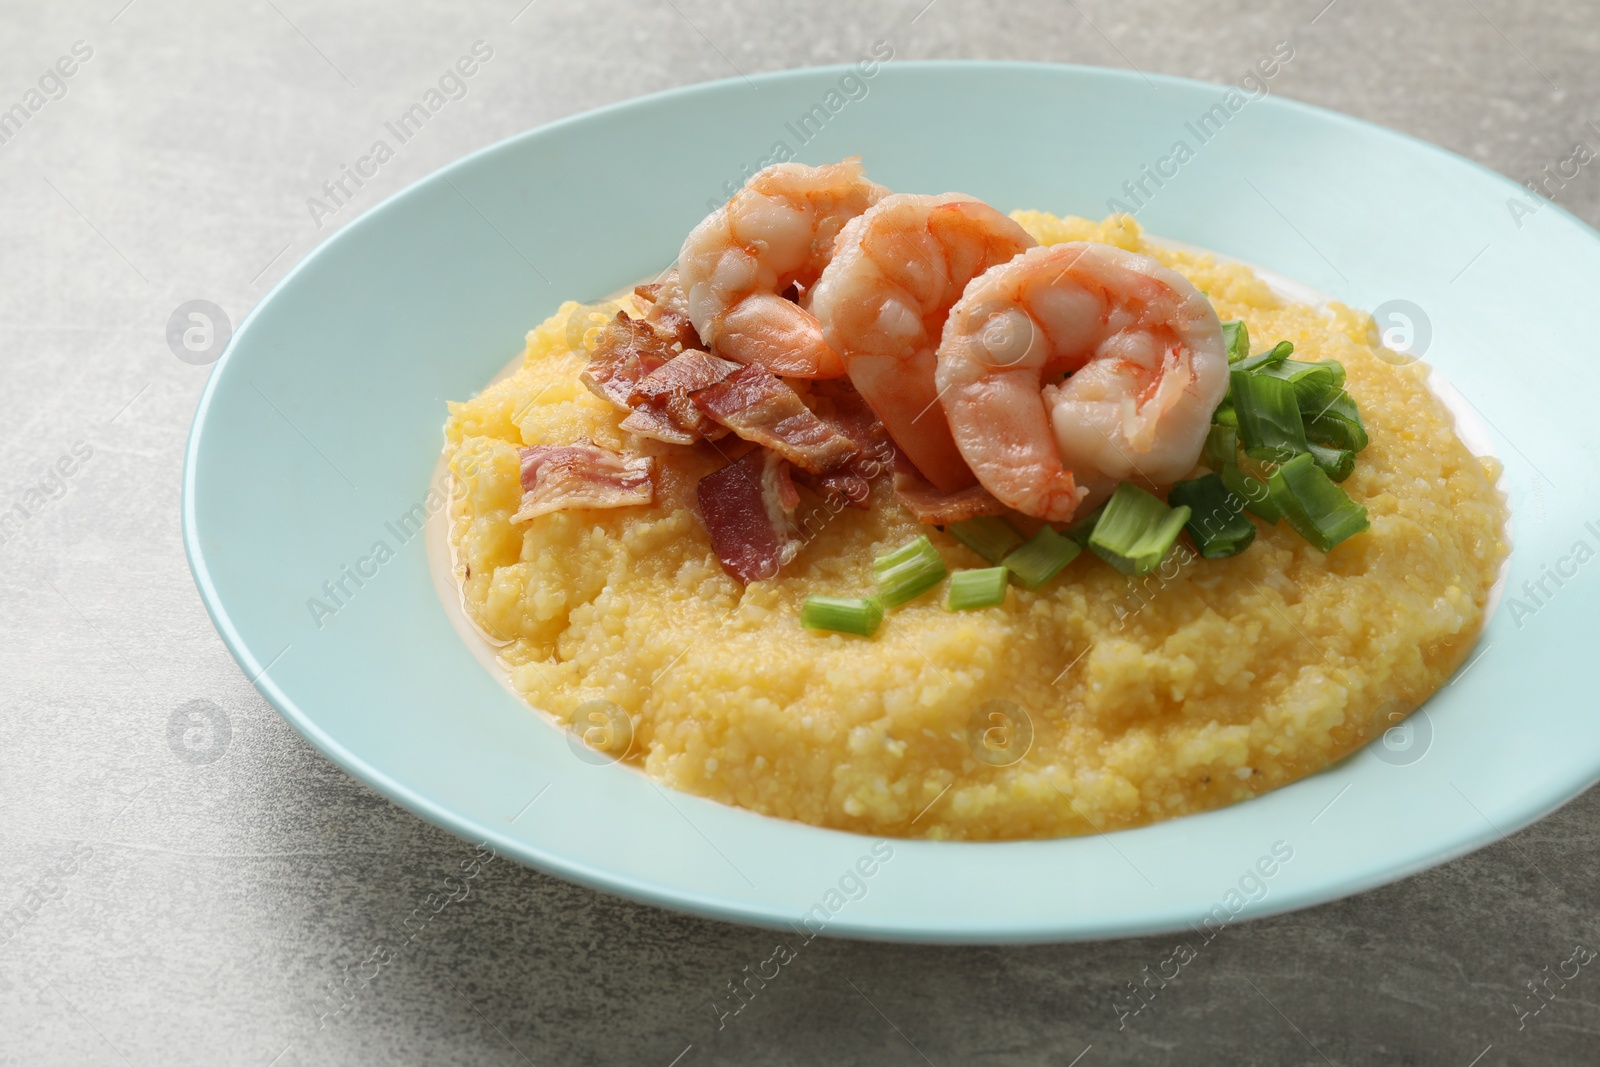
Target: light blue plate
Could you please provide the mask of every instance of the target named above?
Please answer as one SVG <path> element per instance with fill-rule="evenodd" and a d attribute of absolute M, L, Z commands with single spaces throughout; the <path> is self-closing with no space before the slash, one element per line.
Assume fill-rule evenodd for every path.
<path fill-rule="evenodd" d="M 1598 236 L 1555 206 L 1539 206 L 1509 181 L 1436 148 L 1348 118 L 1270 97 L 1227 112 L 1224 86 L 1042 64 L 889 64 L 831 96 L 847 69 L 806 70 L 692 87 L 604 109 L 527 133 L 463 159 L 369 211 L 311 254 L 250 315 L 213 371 L 195 420 L 185 470 L 184 533 L 196 581 L 219 630 L 247 674 L 300 733 L 351 773 L 419 815 L 543 869 L 618 894 L 718 918 L 782 926 L 803 920 L 833 935 L 935 941 L 1030 941 L 1144 934 L 1287 911 L 1379 885 L 1474 849 L 1549 812 L 1600 777 L 1600 658 L 1589 647 L 1600 613 L 1600 503 L 1596 500 L 1594 296 L 1600 277 Z M 975 193 L 998 206 L 1100 216 L 1146 164 L 1178 172 L 1138 212 L 1146 230 L 1266 266 L 1365 309 L 1410 300 L 1415 341 L 1481 413 L 1505 462 L 1516 536 L 1507 596 L 1467 668 L 1401 731 L 1332 769 L 1245 804 L 1106 837 L 1000 844 L 889 843 L 892 858 L 851 875 L 873 840 L 774 820 L 656 787 L 635 772 L 576 760 L 563 735 L 516 700 L 466 649 L 436 598 L 422 544 L 400 522 L 429 493 L 447 400 L 470 397 L 521 349 L 523 334 L 567 298 L 594 299 L 663 267 L 713 200 L 783 143 L 811 163 L 861 152 L 871 177 L 899 191 Z M 382 543 L 394 554 L 320 627 L 307 603 Z M 1227 119 L 1203 145 L 1189 125 L 1221 102 Z M 828 121 L 803 145 L 794 121 L 817 105 Z M 1183 164 L 1158 162 L 1182 139 L 1194 152 Z"/>

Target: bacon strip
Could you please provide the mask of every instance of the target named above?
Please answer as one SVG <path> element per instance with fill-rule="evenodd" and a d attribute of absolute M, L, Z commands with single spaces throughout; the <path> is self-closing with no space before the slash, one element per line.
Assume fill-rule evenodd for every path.
<path fill-rule="evenodd" d="M 788 464 L 775 452 L 758 448 L 736 461 L 702 478 L 697 487 L 697 501 L 714 549 L 726 572 L 743 583 L 774 579 L 782 566 L 791 560 L 801 547 L 791 516 L 800 499 L 788 475 Z"/>
<path fill-rule="evenodd" d="M 815 411 L 823 421 L 856 444 L 859 450 L 845 465 L 827 473 L 816 474 L 802 470 L 796 472 L 796 480 L 826 499 L 863 510 L 870 509 L 870 484 L 888 470 L 896 452 L 885 428 L 857 392 L 842 379 L 818 384 Z"/>
<path fill-rule="evenodd" d="M 520 508 L 512 517 L 512 522 L 520 522 L 557 511 L 584 508 L 611 508 L 651 504 L 654 499 L 654 486 L 651 478 L 653 462 L 650 457 L 626 457 L 583 440 L 573 445 L 539 445 L 520 449 L 522 487 L 524 492 Z"/>
<path fill-rule="evenodd" d="M 687 296 L 682 289 L 678 270 L 674 268 L 658 283 L 636 286 L 633 292 L 642 305 L 644 318 L 670 335 L 685 350 L 706 348 L 688 316 Z"/>
<path fill-rule="evenodd" d="M 922 523 L 932 525 L 945 525 L 983 515 L 1002 514 L 1008 509 L 979 484 L 949 493 L 944 492 L 927 481 L 907 459 L 897 453 L 895 465 L 894 490 L 897 499 Z"/>
<path fill-rule="evenodd" d="M 674 357 L 670 339 L 648 323 L 619 312 L 616 318 L 602 330 L 589 364 L 580 376 L 582 383 L 598 396 L 624 411 L 633 411 L 629 400 L 637 383 Z"/>
<path fill-rule="evenodd" d="M 740 369 L 740 364 L 713 356 L 702 350 L 689 349 L 685 351 L 650 373 L 637 384 L 630 399 L 662 399 L 675 394 L 687 394 L 718 384 Z"/>
<path fill-rule="evenodd" d="M 822 421 L 804 402 L 797 392 L 758 363 L 742 367 L 722 381 L 692 394 L 694 402 L 712 419 L 732 430 L 736 435 L 770 449 L 805 470 L 821 473 L 841 466 L 859 450 L 854 442 Z"/>

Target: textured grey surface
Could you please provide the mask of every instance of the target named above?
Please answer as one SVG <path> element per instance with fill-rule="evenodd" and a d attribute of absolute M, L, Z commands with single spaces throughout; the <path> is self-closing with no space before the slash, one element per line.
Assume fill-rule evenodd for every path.
<path fill-rule="evenodd" d="M 338 225 L 457 155 L 542 122 L 669 86 L 757 71 L 854 59 L 878 36 L 894 40 L 899 58 L 1017 58 L 1121 66 L 1232 82 L 1282 38 L 1297 48 L 1273 91 L 1399 128 L 1522 180 L 1600 140 L 1600 14 L 1585 0 L 1518 6 L 1507 0 L 1241 2 L 893 3 L 878 8 L 691 0 L 381 3 L 79 1 L 0 7 L 0 109 L 11 105 L 80 39 L 94 54 L 0 151 L 0 509 L 29 500 L 31 515 L 0 547 L 0 908 L 19 918 L 0 928 L 0 1062 L 22 1064 L 754 1064 L 1513 1064 L 1600 1061 L 1600 978 L 1585 969 L 1520 1030 L 1516 1007 L 1582 943 L 1600 947 L 1597 793 L 1479 853 L 1353 900 L 1229 929 L 1119 1033 L 1113 998 L 1172 953 L 1171 939 L 1008 949 L 884 946 L 816 940 L 722 1030 L 712 1007 L 729 981 L 771 954 L 775 935 L 628 904 L 496 861 L 391 956 L 385 948 L 471 849 L 372 794 L 310 750 L 253 691 L 210 626 L 185 566 L 177 518 L 182 446 L 206 370 L 175 360 L 163 337 L 168 314 L 186 299 L 212 299 L 238 323 L 269 286 Z M 319 230 L 305 201 L 478 38 L 496 50 L 469 88 Z M 174 710 L 196 699 L 220 705 L 230 729 L 219 759 L 203 763 L 205 735 L 169 735 Z M 1588 167 L 1558 197 L 1591 225 L 1600 219 L 1600 179 Z M 27 496 L 75 445 L 93 452 L 69 477 Z"/>

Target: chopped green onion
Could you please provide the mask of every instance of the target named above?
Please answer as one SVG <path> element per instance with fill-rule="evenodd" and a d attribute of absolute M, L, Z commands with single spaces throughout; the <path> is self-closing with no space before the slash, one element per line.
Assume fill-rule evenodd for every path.
<path fill-rule="evenodd" d="M 1353 471 L 1355 460 L 1355 454 L 1353 450 L 1330 448 L 1314 443 L 1309 443 L 1308 450 L 1317 466 L 1334 482 L 1343 482 Z"/>
<path fill-rule="evenodd" d="M 1295 347 L 1292 342 L 1282 341 L 1266 352 L 1251 356 L 1231 365 L 1230 371 L 1254 372 L 1264 367 L 1284 362 L 1293 352 Z"/>
<path fill-rule="evenodd" d="M 1009 553 L 1023 543 L 1024 539 L 1009 522 L 999 516 L 982 516 L 949 524 L 947 531 L 988 562 L 997 564 Z"/>
<path fill-rule="evenodd" d="M 1211 473 L 1195 479 L 1179 482 L 1172 486 L 1167 499 L 1171 505 L 1188 508 L 1190 515 L 1184 527 L 1203 558 L 1220 559 L 1241 553 L 1254 539 L 1257 531 L 1253 523 L 1241 513 L 1246 501 L 1244 497 L 1231 491 L 1217 473 Z"/>
<path fill-rule="evenodd" d="M 1297 457 L 1278 468 L 1269 479 L 1274 502 L 1283 510 L 1286 522 L 1312 544 L 1325 553 L 1347 538 L 1369 527 L 1367 508 L 1356 503 L 1317 466 L 1310 454 Z"/>
<path fill-rule="evenodd" d="M 1214 424 L 1209 428 L 1202 455 L 1204 462 L 1215 471 L 1224 467 L 1237 465 L 1238 437 L 1236 427 Z"/>
<path fill-rule="evenodd" d="M 1081 546 L 1075 541 L 1061 535 L 1046 524 L 1031 539 L 1005 558 L 1004 568 L 1030 589 L 1037 588 L 1064 569 L 1081 551 Z"/>
<path fill-rule="evenodd" d="M 1102 503 L 1084 516 L 1078 519 L 1065 529 L 1062 534 L 1076 543 L 1081 547 L 1086 545 L 1088 540 L 1105 509 L 1106 504 Z"/>
<path fill-rule="evenodd" d="M 1274 525 L 1282 519 L 1282 512 L 1273 502 L 1267 483 L 1236 467 L 1225 467 L 1217 472 L 1227 488 L 1244 501 L 1245 510 Z"/>
<path fill-rule="evenodd" d="M 1008 570 L 1004 565 L 990 568 L 961 570 L 952 573 L 946 606 L 948 611 L 956 611 L 1000 605 L 1005 601 Z"/>
<path fill-rule="evenodd" d="M 1230 401 L 1225 400 L 1215 411 L 1213 415 L 1213 424 L 1238 429 L 1238 420 L 1236 410 Z"/>
<path fill-rule="evenodd" d="M 1243 319 L 1221 323 L 1222 334 L 1227 353 L 1229 363 L 1233 364 L 1249 356 L 1249 337 L 1247 327 Z"/>
<path fill-rule="evenodd" d="M 1094 552 L 1124 574 L 1138 576 L 1147 573 L 1162 562 L 1189 518 L 1190 509 L 1185 506 L 1171 508 L 1163 501 L 1130 482 L 1124 482 L 1117 487 L 1087 543 Z"/>
<path fill-rule="evenodd" d="M 802 606 L 801 625 L 806 628 L 869 636 L 873 635 L 883 619 L 883 604 L 876 598 L 846 598 L 813 595 L 807 597 Z"/>
<path fill-rule="evenodd" d="M 1356 402 L 1343 389 L 1335 389 L 1326 394 L 1313 406 L 1303 410 L 1306 435 L 1309 440 L 1331 448 L 1361 451 L 1369 442 Z"/>
<path fill-rule="evenodd" d="M 1239 434 L 1246 455 L 1263 460 L 1286 460 L 1307 451 L 1306 435 L 1293 384 L 1282 379 L 1235 370 L 1230 373 L 1230 390 L 1239 420 Z"/>
<path fill-rule="evenodd" d="M 1332 360 L 1310 363 L 1287 359 L 1279 363 L 1260 367 L 1257 373 L 1285 380 L 1294 385 L 1298 404 L 1303 412 L 1320 400 L 1325 401 L 1329 393 L 1340 386 L 1344 377 L 1342 365 Z"/>
<path fill-rule="evenodd" d="M 1342 389 L 1346 383 L 1347 374 L 1343 364 L 1336 360 L 1327 359 L 1318 361 L 1312 365 L 1328 367 L 1333 375 L 1332 388 Z"/>
<path fill-rule="evenodd" d="M 947 570 L 945 563 L 926 535 L 921 535 L 891 552 L 875 558 L 873 568 L 883 606 L 893 607 L 907 602 L 931 589 L 945 577 Z"/>

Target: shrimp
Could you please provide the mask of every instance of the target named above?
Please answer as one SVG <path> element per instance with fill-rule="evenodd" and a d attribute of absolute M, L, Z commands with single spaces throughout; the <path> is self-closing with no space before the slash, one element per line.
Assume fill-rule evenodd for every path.
<path fill-rule="evenodd" d="M 1213 412 L 1227 391 L 1228 365 L 1218 317 L 1207 299 L 1180 275 L 1147 257 L 1104 245 L 1078 242 L 1035 248 L 975 279 L 952 309 L 943 332 L 935 378 L 955 442 L 982 485 L 1007 506 L 1051 522 L 1069 522 L 1084 504 L 1104 497 L 1119 482 L 1134 477 L 1153 486 L 1167 485 L 1189 473 L 1199 457 Z"/>
<path fill-rule="evenodd" d="M 1020 225 L 984 202 L 958 193 L 940 195 L 892 194 L 846 225 L 840 233 L 834 255 L 810 294 L 810 309 L 822 326 L 824 340 L 843 357 L 850 380 L 880 419 L 901 451 L 940 491 L 955 492 L 977 481 L 959 452 L 939 403 L 934 377 L 936 351 L 948 312 L 973 278 L 1036 244 Z"/>
<path fill-rule="evenodd" d="M 793 286 L 805 291 L 815 283 L 832 256 L 835 240 L 843 226 L 887 194 L 886 189 L 866 179 L 857 156 L 838 163 L 814 167 L 784 162 L 761 170 L 727 203 L 693 228 L 681 248 L 679 269 L 690 318 L 704 341 L 718 355 L 744 364 L 759 363 L 779 376 L 834 379 L 846 371 L 840 356 L 824 339 L 816 319 L 799 304 L 782 296 Z"/>

